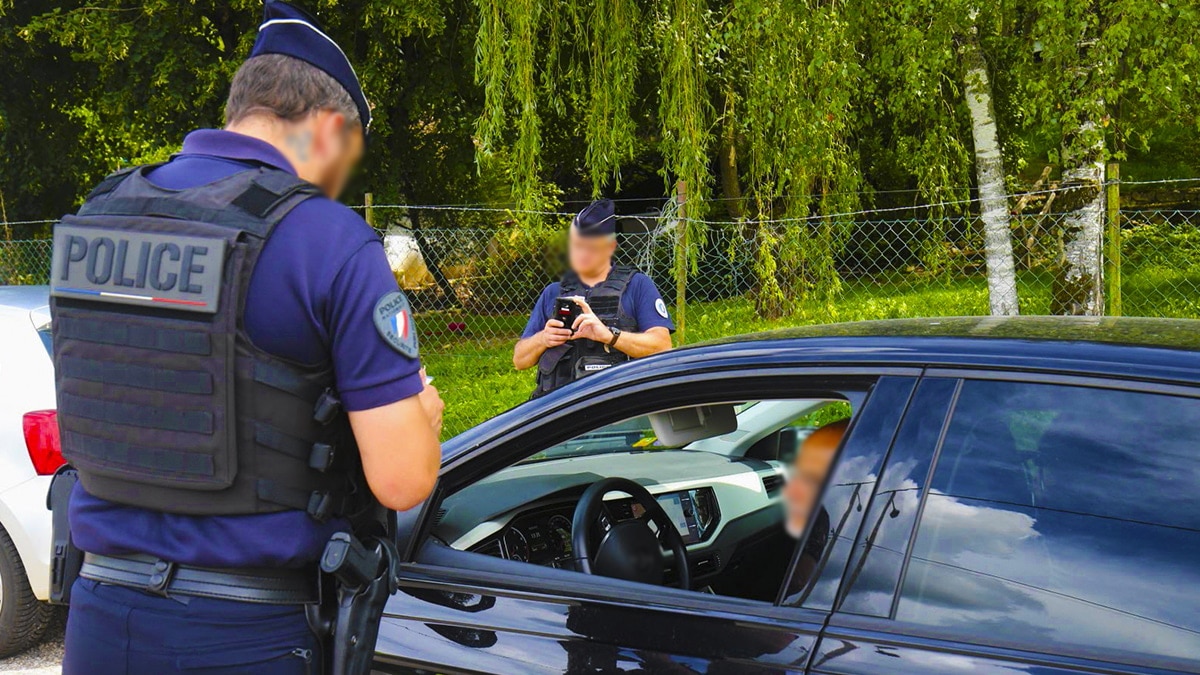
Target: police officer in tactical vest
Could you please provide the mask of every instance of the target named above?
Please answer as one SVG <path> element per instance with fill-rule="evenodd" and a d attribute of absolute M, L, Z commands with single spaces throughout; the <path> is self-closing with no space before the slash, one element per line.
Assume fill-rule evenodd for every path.
<path fill-rule="evenodd" d="M 574 218 L 570 228 L 568 247 L 570 269 L 559 282 L 552 283 L 542 291 L 514 353 L 514 366 L 520 371 L 537 365 L 537 386 L 532 397 L 537 398 L 577 379 L 629 360 L 669 350 L 674 327 L 660 293 L 649 277 L 633 268 L 612 264 L 616 248 L 616 217 L 612 200 L 600 200 L 589 205 Z"/>
<path fill-rule="evenodd" d="M 76 215 L 65 217 L 54 233 L 51 307 L 62 448 L 79 477 L 68 504 L 72 539 L 85 552 L 78 580 L 72 585 L 63 672 L 73 674 L 205 672 L 320 673 L 336 648 L 315 633 L 334 630 L 329 612 L 313 611 L 346 595 L 318 577 L 317 563 L 375 560 L 387 529 L 389 509 L 410 509 L 431 493 L 440 463 L 441 401 L 420 367 L 412 310 L 390 271 L 380 239 L 357 214 L 335 201 L 362 152 L 371 112 L 347 56 L 310 16 L 284 2 L 268 1 L 252 54 L 233 78 L 223 130 L 195 130 L 169 162 L 117 172 L 94 189 Z"/>

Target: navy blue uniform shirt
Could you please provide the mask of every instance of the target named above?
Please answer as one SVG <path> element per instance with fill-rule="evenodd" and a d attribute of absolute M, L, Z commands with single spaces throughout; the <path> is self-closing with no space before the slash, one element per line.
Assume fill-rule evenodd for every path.
<path fill-rule="evenodd" d="M 279 224 L 263 248 L 247 292 L 244 322 L 248 335 L 258 347 L 277 356 L 308 364 L 331 359 L 338 389 L 346 410 L 366 410 L 395 402 L 419 393 L 424 386 L 417 361 L 401 355 L 380 336 L 372 320 L 375 303 L 385 294 L 398 289 L 379 237 L 361 217 L 336 201 L 323 197 L 312 197 L 292 210 Z M 221 567 L 258 566 L 301 566 L 318 559 L 329 536 L 347 526 L 337 519 L 320 525 L 300 511 L 238 516 L 202 517 L 168 514 L 114 504 L 91 496 L 78 485 L 70 503 L 70 524 L 76 544 L 85 551 L 103 554 L 146 553 L 181 564 Z M 296 173 L 286 158 L 265 141 L 223 130 L 199 130 L 186 137 L 181 154 L 149 174 L 150 181 L 164 188 L 183 189 L 207 184 L 237 172 L 264 165 Z"/>
<path fill-rule="evenodd" d="M 639 332 L 644 332 L 654 327 L 663 327 L 673 332 L 675 328 L 669 316 L 666 305 L 653 281 L 645 273 L 637 272 L 630 280 L 620 300 L 621 309 L 636 320 Z M 522 339 L 531 337 L 541 331 L 554 312 L 557 298 L 561 295 L 561 282 L 553 282 L 544 289 L 537 301 L 522 335 Z"/>

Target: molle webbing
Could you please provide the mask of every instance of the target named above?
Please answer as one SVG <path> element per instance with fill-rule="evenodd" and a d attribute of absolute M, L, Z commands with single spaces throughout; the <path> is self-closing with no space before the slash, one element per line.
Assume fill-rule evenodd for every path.
<path fill-rule="evenodd" d="M 630 360 L 626 354 L 591 340 L 577 340 L 545 352 L 538 364 L 537 388 L 533 394 L 535 398 L 550 392 L 596 369 L 618 364 Z M 586 288 L 575 272 L 568 272 L 561 281 L 561 296 L 583 296 L 597 317 L 606 325 L 630 332 L 639 331 L 636 319 L 624 311 L 621 301 L 630 282 L 639 271 L 630 267 L 614 266 L 607 278 L 595 286 Z M 589 365 L 585 367 L 580 366 L 585 359 Z"/>
<path fill-rule="evenodd" d="M 178 191 L 158 188 L 146 178 L 151 166 L 116 174 L 98 185 L 76 216 L 67 216 L 56 230 L 51 294 L 59 417 L 64 455 L 79 469 L 81 482 L 91 494 L 115 502 L 167 512 L 200 515 L 228 515 L 302 509 L 320 521 L 346 512 L 361 480 L 356 448 L 343 413 L 314 420 L 314 411 L 335 400 L 330 363 L 303 366 L 282 360 L 255 347 L 245 333 L 241 313 L 260 251 L 278 223 L 295 207 L 319 191 L 287 172 L 265 168 L 248 170 L 198 188 Z"/>

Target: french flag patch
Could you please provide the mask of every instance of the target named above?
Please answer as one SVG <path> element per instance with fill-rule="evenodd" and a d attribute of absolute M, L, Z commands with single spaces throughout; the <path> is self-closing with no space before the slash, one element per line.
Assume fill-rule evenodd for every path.
<path fill-rule="evenodd" d="M 392 348 L 411 359 L 418 359 L 418 342 L 416 328 L 413 324 L 413 319 L 409 301 L 402 291 L 397 290 L 384 294 L 376 304 L 373 317 L 378 333 Z"/>

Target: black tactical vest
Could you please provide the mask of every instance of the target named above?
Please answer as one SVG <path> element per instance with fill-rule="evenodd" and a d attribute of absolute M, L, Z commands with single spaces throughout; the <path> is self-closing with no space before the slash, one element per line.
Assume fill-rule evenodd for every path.
<path fill-rule="evenodd" d="M 196 189 L 172 190 L 156 187 L 146 177 L 148 166 L 112 174 L 91 193 L 77 215 L 65 217 L 55 229 L 51 282 L 51 304 L 59 422 L 64 456 L 76 467 L 88 493 L 113 502 L 165 512 L 198 515 L 232 515 L 301 509 L 318 521 L 352 513 L 370 504 L 353 436 L 335 395 L 331 363 L 303 365 L 277 358 L 256 347 L 245 332 L 242 316 L 247 289 L 261 250 L 277 224 L 298 204 L 319 193 L 317 188 L 284 171 L 266 168 L 249 169 Z"/>
<path fill-rule="evenodd" d="M 575 380 L 629 360 L 631 358 L 617 349 L 592 340 L 582 339 L 568 342 L 558 347 L 547 350 L 539 360 L 537 386 L 531 398 L 537 398 Z M 635 318 L 625 312 L 621 305 L 621 300 L 630 281 L 639 272 L 631 267 L 614 266 L 606 280 L 588 289 L 574 272 L 568 272 L 561 281 L 561 296 L 583 296 L 595 314 L 606 326 L 618 328 L 622 331 L 637 332 L 639 328 Z"/>

